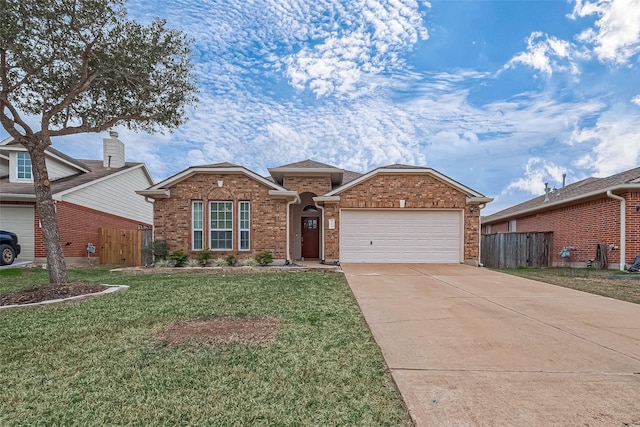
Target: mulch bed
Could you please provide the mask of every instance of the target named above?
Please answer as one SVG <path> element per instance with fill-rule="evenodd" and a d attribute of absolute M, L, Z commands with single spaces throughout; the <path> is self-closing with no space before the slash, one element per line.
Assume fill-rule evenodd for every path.
<path fill-rule="evenodd" d="M 198 345 L 211 345 L 232 343 L 247 344 L 267 344 L 275 340 L 279 329 L 280 321 L 276 319 L 264 318 L 240 318 L 223 317 L 204 320 L 196 320 L 182 321 L 169 326 L 156 335 L 156 339 L 168 347 L 173 347 L 185 344 Z"/>
<path fill-rule="evenodd" d="M 0 306 L 26 304 L 42 302 L 49 300 L 62 299 L 76 296 L 96 293 L 104 291 L 106 289 L 104 286 L 84 283 L 69 283 L 67 284 L 51 284 L 43 286 L 20 291 L 10 294 L 0 296 Z"/>

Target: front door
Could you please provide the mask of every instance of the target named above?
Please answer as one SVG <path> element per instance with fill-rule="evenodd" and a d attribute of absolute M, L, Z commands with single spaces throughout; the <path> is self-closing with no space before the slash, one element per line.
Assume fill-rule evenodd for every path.
<path fill-rule="evenodd" d="M 319 218 L 315 217 L 302 217 L 302 231 L 301 235 L 302 239 L 301 257 L 305 258 L 319 258 Z"/>

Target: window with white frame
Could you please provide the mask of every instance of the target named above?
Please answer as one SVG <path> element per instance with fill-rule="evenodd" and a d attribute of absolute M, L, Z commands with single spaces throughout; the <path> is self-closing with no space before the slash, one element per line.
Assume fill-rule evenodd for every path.
<path fill-rule="evenodd" d="M 203 236 L 204 232 L 203 227 L 203 201 L 192 201 L 192 250 L 203 250 Z"/>
<path fill-rule="evenodd" d="M 239 249 L 244 251 L 250 250 L 250 202 L 246 201 L 240 201 L 239 204 Z"/>
<path fill-rule="evenodd" d="M 32 166 L 30 157 L 28 153 L 20 152 L 17 155 L 17 179 L 24 180 L 32 180 Z"/>
<path fill-rule="evenodd" d="M 512 232 L 516 232 L 516 220 L 514 219 L 509 221 L 509 231 Z"/>
<path fill-rule="evenodd" d="M 233 250 L 233 203 L 230 201 L 211 201 L 210 206 L 210 249 L 215 250 Z"/>

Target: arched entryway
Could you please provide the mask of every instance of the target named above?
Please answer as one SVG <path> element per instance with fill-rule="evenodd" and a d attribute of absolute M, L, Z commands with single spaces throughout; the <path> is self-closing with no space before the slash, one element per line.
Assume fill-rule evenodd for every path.
<path fill-rule="evenodd" d="M 293 227 L 293 256 L 294 260 L 307 259 L 318 259 L 320 256 L 320 237 L 322 232 L 321 215 L 312 198 L 318 195 L 308 192 L 300 194 L 301 203 L 294 206 L 292 222 Z"/>

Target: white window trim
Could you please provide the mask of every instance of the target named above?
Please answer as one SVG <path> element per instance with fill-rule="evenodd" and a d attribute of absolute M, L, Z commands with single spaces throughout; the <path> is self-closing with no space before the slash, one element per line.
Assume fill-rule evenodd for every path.
<path fill-rule="evenodd" d="M 251 210 L 249 201 L 239 201 L 238 204 L 238 245 L 239 251 L 251 251 Z M 248 208 L 247 215 L 248 213 L 247 223 L 248 221 L 248 228 L 242 228 L 242 221 L 241 217 L 242 213 L 242 204 L 246 204 Z M 242 248 L 242 232 L 244 231 L 248 232 L 248 248 Z"/>
<path fill-rule="evenodd" d="M 517 221 L 514 219 L 509 221 L 509 232 L 516 232 L 517 228 Z"/>
<path fill-rule="evenodd" d="M 16 181 L 23 182 L 33 182 L 33 167 L 31 159 L 29 154 L 25 152 L 18 152 L 15 157 L 16 161 L 15 166 L 15 170 L 16 176 L 15 174 Z M 29 160 L 30 168 L 30 177 L 28 178 L 20 178 L 19 175 L 19 167 L 20 167 L 19 163 L 20 163 L 19 159 L 22 155 L 26 155 Z"/>
<path fill-rule="evenodd" d="M 209 202 L 209 230 L 208 234 L 209 248 L 211 251 L 226 252 L 234 250 L 233 237 L 233 202 L 228 200 L 215 200 Z M 211 208 L 213 203 L 228 203 L 231 208 L 231 228 L 212 228 L 211 225 L 212 217 L 211 212 Z M 224 232 L 231 232 L 231 248 L 213 248 L 211 235 L 213 231 Z"/>
<path fill-rule="evenodd" d="M 205 237 L 204 228 L 204 205 L 203 201 L 199 200 L 193 200 L 192 203 L 192 220 L 191 224 L 192 224 L 191 230 L 192 250 L 195 251 L 200 251 L 204 250 Z M 195 208 L 196 204 L 200 204 L 200 210 L 202 228 L 195 228 Z M 198 230 L 201 234 L 201 238 L 202 248 L 195 248 L 195 234 Z"/>

